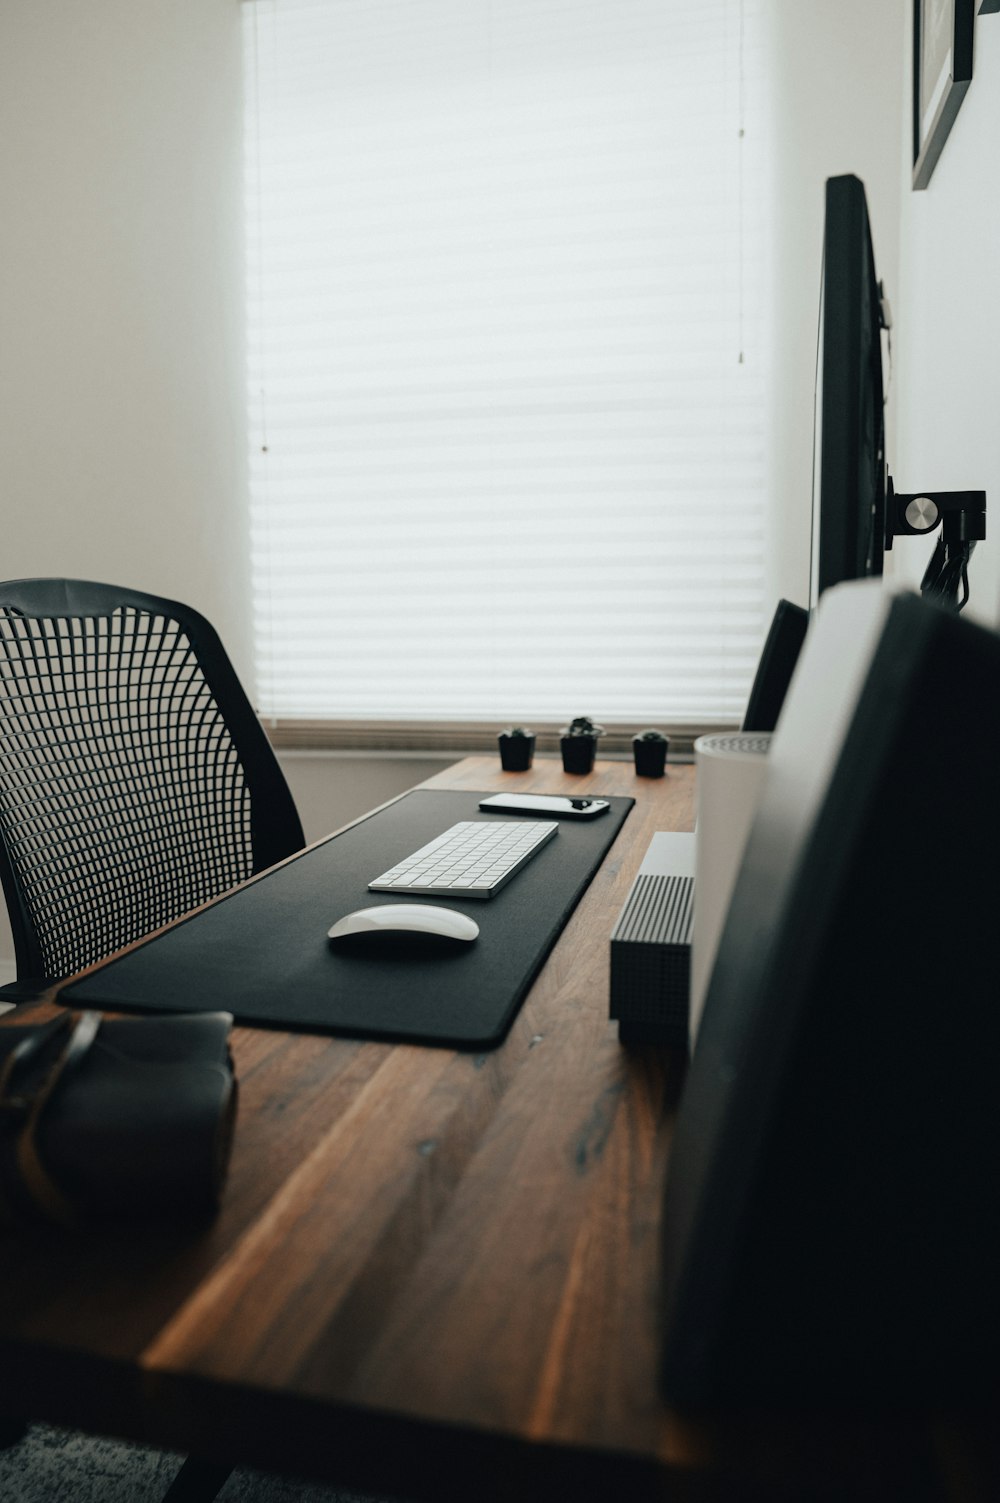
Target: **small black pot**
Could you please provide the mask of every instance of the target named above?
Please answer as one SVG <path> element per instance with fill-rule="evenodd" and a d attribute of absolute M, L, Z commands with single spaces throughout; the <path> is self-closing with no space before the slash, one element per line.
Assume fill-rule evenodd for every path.
<path fill-rule="evenodd" d="M 659 740 L 648 740 L 641 737 L 635 737 L 632 742 L 635 768 L 635 772 L 639 776 L 656 778 L 664 776 L 669 743 L 667 739 Z"/>
<path fill-rule="evenodd" d="M 561 736 L 560 741 L 563 768 L 565 772 L 573 774 L 586 774 L 592 771 L 596 753 L 597 737 L 592 735 Z"/>
<path fill-rule="evenodd" d="M 516 772 L 529 770 L 532 764 L 536 740 L 535 734 L 515 737 L 502 733 L 498 737 L 498 741 L 502 770 Z"/>

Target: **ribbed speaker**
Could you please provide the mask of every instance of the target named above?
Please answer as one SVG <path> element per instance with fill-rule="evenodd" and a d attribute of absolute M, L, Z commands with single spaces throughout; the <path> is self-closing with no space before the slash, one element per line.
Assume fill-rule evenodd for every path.
<path fill-rule="evenodd" d="M 691 942 L 694 908 L 694 836 L 689 834 L 655 834 L 611 936 L 610 1016 L 619 1022 L 619 1035 L 623 1042 L 657 1042 L 685 1048 L 687 1043 Z"/>

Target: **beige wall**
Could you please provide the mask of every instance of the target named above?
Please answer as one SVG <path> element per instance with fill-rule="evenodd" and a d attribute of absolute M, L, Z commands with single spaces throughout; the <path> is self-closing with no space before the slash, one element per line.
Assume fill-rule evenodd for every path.
<path fill-rule="evenodd" d="M 896 426 L 889 436 L 891 465 L 898 490 L 985 488 L 987 495 L 987 540 L 979 544 L 971 562 L 969 615 L 1000 627 L 1000 231 L 1000 179 L 995 146 L 1000 137 L 1000 13 L 977 17 L 973 79 L 926 190 L 910 192 L 910 156 L 903 162 L 901 282 L 895 303 Z M 933 545 L 917 539 L 902 539 L 894 548 L 902 576 L 918 583 Z M 909 131 L 908 99 L 904 126 Z"/>
<path fill-rule="evenodd" d="M 307 843 L 320 838 L 436 773 L 457 758 L 450 755 L 287 752 L 279 757 L 302 819 Z"/>
<path fill-rule="evenodd" d="M 4 0 L 0 7 L 0 497 L 3 519 L 2 578 L 65 574 L 123 583 L 190 602 L 215 620 L 243 673 L 250 669 L 245 463 L 241 192 L 242 60 L 239 0 Z"/>
<path fill-rule="evenodd" d="M 242 263 L 242 56 L 239 0 L 3 0 L 0 4 L 0 498 L 4 578 L 65 575 L 112 581 L 188 601 L 214 620 L 247 682 L 251 667 L 246 513 Z M 0 980 L 13 952 L 5 913 L 0 916 Z"/>
<path fill-rule="evenodd" d="M 911 6 L 908 0 L 852 0 L 834 7 L 821 0 L 773 0 L 779 69 L 775 162 L 779 249 L 775 272 L 779 291 L 775 338 L 781 397 L 776 410 L 772 592 L 806 603 L 812 457 L 812 416 L 824 178 L 851 171 L 865 182 L 877 262 L 893 311 L 892 360 L 887 417 L 887 458 L 898 490 L 985 488 L 989 536 L 972 557 L 970 615 L 1000 626 L 1000 425 L 996 417 L 1000 339 L 1000 282 L 995 274 L 1000 250 L 1000 203 L 994 147 L 1000 133 L 1000 14 L 976 18 L 974 77 L 927 190 L 911 191 Z M 888 560 L 887 571 L 903 583 L 918 584 L 933 544 L 900 538 Z"/>

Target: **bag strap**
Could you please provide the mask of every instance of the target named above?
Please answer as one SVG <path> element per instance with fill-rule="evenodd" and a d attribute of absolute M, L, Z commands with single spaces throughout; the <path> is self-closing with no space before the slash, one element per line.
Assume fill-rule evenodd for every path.
<path fill-rule="evenodd" d="M 75 1014 L 67 1012 L 32 1033 L 11 1051 L 0 1070 L 0 1120 L 6 1114 L 22 1120 L 14 1141 L 14 1163 L 20 1178 L 19 1188 L 24 1190 L 36 1209 L 48 1219 L 64 1225 L 75 1225 L 78 1218 L 72 1203 L 52 1178 L 41 1159 L 37 1142 L 38 1125 L 47 1105 L 57 1090 L 81 1065 L 96 1037 L 102 1021 L 102 1015 L 94 1010 Z M 31 1095 L 17 1095 L 13 1089 L 15 1072 L 37 1055 L 61 1033 L 68 1031 L 68 1038 L 45 1076 Z M 8 1204 L 0 1207 L 9 1217 L 13 1207 Z"/>

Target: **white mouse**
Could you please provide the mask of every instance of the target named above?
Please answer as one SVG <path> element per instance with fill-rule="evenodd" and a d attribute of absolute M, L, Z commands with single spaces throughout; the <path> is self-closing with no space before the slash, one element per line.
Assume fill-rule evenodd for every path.
<path fill-rule="evenodd" d="M 453 909 L 426 904 L 397 903 L 374 906 L 348 913 L 336 921 L 328 931 L 328 938 L 335 941 L 358 935 L 417 933 L 464 941 L 473 941 L 479 935 L 479 926 L 474 920 Z"/>

